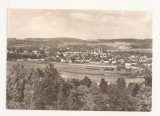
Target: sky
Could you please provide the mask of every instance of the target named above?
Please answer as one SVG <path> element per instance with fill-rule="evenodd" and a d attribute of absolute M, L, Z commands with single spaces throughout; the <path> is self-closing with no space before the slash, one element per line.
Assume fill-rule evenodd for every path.
<path fill-rule="evenodd" d="M 8 9 L 8 31 L 7 35 L 9 39 L 11 37 L 19 39 L 30 38 L 46 38 L 63 37 L 67 37 L 83 39 L 113 39 L 126 38 L 147 39 L 151 39 L 152 37 L 152 12 L 146 11 L 135 11 L 113 10 L 56 10 L 32 9 Z"/>

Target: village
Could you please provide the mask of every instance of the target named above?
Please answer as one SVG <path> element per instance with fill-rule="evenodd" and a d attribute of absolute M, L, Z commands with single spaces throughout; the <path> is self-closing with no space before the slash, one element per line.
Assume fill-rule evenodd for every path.
<path fill-rule="evenodd" d="M 132 70 L 137 69 L 141 66 L 148 66 L 150 67 L 152 63 L 152 58 L 151 58 L 149 53 L 142 52 L 138 51 L 132 51 L 118 50 L 116 51 L 104 49 L 104 48 L 100 46 L 96 47 L 93 49 L 82 49 L 84 50 L 78 49 L 79 50 L 70 47 L 62 48 L 58 48 L 56 51 L 54 50 L 49 46 L 45 46 L 41 47 L 38 49 L 26 50 L 23 48 L 15 48 L 12 46 L 7 49 L 8 60 L 13 61 L 20 61 L 39 62 L 47 62 L 45 61 L 52 62 L 70 63 L 79 64 L 86 64 L 101 65 L 105 65 L 109 67 L 105 70 L 114 70 L 115 68 L 120 71 L 123 70 L 128 70 L 128 69 Z"/>

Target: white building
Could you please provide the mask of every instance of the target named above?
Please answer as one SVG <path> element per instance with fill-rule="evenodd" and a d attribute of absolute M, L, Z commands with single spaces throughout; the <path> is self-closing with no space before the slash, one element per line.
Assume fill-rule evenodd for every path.
<path fill-rule="evenodd" d="M 131 67 L 132 65 L 132 63 L 125 63 L 126 68 L 127 67 Z"/>
<path fill-rule="evenodd" d="M 63 59 L 62 60 L 61 58 L 61 62 L 64 63 L 67 61 Z"/>
<path fill-rule="evenodd" d="M 117 62 L 118 61 L 114 60 L 113 59 L 112 64 L 116 64 Z"/>
<path fill-rule="evenodd" d="M 110 61 L 104 61 L 102 62 L 108 64 Z"/>

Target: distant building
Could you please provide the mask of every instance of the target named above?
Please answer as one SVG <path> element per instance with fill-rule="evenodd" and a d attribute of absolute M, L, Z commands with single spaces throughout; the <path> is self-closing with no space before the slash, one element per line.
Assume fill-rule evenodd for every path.
<path fill-rule="evenodd" d="M 118 61 L 114 60 L 113 59 L 112 64 L 116 64 L 117 62 Z"/>
<path fill-rule="evenodd" d="M 91 64 L 100 64 L 102 62 L 91 61 L 93 62 L 88 62 Z"/>
<path fill-rule="evenodd" d="M 132 66 L 132 63 L 125 63 L 125 66 L 128 67 Z"/>
<path fill-rule="evenodd" d="M 61 62 L 64 63 L 67 61 L 63 59 L 62 60 L 61 58 Z"/>
<path fill-rule="evenodd" d="M 134 59 L 135 58 L 137 57 L 133 55 L 129 56 Z"/>
<path fill-rule="evenodd" d="M 72 60 L 67 61 L 70 63 L 72 63 Z"/>
<path fill-rule="evenodd" d="M 143 64 L 146 66 L 150 66 L 148 67 L 152 66 L 152 59 L 150 59 L 146 60 L 147 61 Z"/>
<path fill-rule="evenodd" d="M 13 54 L 15 52 L 11 51 L 7 51 L 8 53 Z"/>
<path fill-rule="evenodd" d="M 110 61 L 103 61 L 103 63 L 107 63 L 106 64 L 110 63 Z"/>
<path fill-rule="evenodd" d="M 34 53 L 32 54 L 37 54 L 39 52 L 36 50 L 31 51 Z"/>
<path fill-rule="evenodd" d="M 39 59 L 33 59 L 27 58 L 27 61 L 39 61 Z"/>
<path fill-rule="evenodd" d="M 40 61 L 45 61 L 45 59 L 40 59 Z"/>

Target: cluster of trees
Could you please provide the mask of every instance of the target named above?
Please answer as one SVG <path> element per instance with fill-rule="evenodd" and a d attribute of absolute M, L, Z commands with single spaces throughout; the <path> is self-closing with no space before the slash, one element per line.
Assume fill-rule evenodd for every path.
<path fill-rule="evenodd" d="M 122 58 L 128 57 L 132 55 L 137 56 L 141 56 L 146 55 L 146 56 L 151 58 L 152 57 L 152 53 L 151 52 L 143 51 L 138 50 L 140 51 L 136 51 L 132 50 L 134 51 L 113 51 L 112 54 L 114 56 L 119 56 L 120 60 Z"/>
<path fill-rule="evenodd" d="M 13 53 L 7 53 L 7 60 L 10 61 L 16 61 L 18 59 L 22 59 L 26 60 L 28 58 L 35 59 L 42 58 L 42 56 L 38 56 L 34 54 L 31 54 L 27 55 L 29 54 L 24 54 L 17 52 Z"/>
<path fill-rule="evenodd" d="M 93 111 L 91 110 L 102 111 L 151 111 L 151 82 L 149 78 L 153 78 L 147 73 L 146 77 L 144 73 L 145 82 L 140 84 L 136 83 L 131 83 L 127 86 L 125 79 L 121 77 L 117 79 L 116 83 L 112 84 L 108 84 L 106 80 L 102 78 L 99 84 L 93 83 L 91 79 L 85 76 L 84 79 L 80 80 L 74 78 L 67 80 L 63 79 L 60 74 L 54 66 L 53 64 L 49 64 L 44 68 L 30 69 L 26 69 L 23 65 L 17 64 L 12 67 L 7 76 L 7 109 L 23 109 L 46 110 L 88 110 Z"/>

